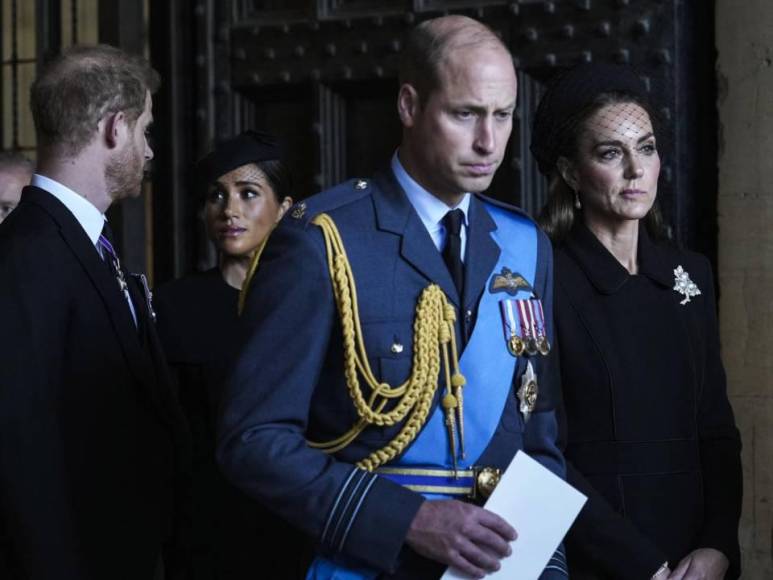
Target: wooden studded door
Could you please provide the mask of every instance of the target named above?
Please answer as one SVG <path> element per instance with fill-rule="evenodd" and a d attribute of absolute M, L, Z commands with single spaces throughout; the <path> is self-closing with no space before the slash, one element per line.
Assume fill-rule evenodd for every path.
<path fill-rule="evenodd" d="M 592 61 L 628 63 L 638 68 L 666 125 L 660 143 L 663 162 L 658 195 L 675 241 L 715 256 L 716 150 L 713 71 L 713 16 L 710 2 L 678 0 L 521 0 L 517 2 L 448 0 L 231 0 L 219 2 L 200 0 L 186 7 L 180 0 L 157 10 L 151 38 L 155 61 L 170 80 L 175 97 L 165 94 L 160 105 L 167 118 L 156 114 L 164 143 L 157 151 L 158 166 L 169 160 L 173 170 L 158 179 L 166 180 L 170 196 L 158 202 L 167 205 L 158 212 L 157 235 L 169 237 L 169 245 L 159 244 L 160 279 L 177 275 L 213 259 L 193 224 L 187 166 L 217 142 L 247 128 L 259 128 L 281 135 L 288 144 L 299 197 L 306 196 L 349 177 L 366 176 L 386 164 L 399 141 L 400 127 L 396 112 L 396 66 L 406 31 L 421 20 L 448 13 L 464 13 L 493 27 L 513 53 L 519 77 L 518 111 L 506 157 L 488 194 L 520 206 L 534 216 L 544 203 L 546 186 L 528 152 L 531 119 L 546 80 L 561 67 Z M 170 33 L 163 23 L 184 23 L 183 30 Z"/>

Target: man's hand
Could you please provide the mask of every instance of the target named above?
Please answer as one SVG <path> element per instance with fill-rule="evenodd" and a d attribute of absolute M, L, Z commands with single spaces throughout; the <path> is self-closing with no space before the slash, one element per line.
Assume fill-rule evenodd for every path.
<path fill-rule="evenodd" d="M 720 551 L 710 548 L 701 548 L 695 550 L 682 559 L 681 561 L 668 578 L 668 580 L 723 580 L 729 565 L 727 557 Z"/>
<path fill-rule="evenodd" d="M 509 555 L 511 551 L 509 543 L 516 539 L 517 533 L 507 522 L 495 514 L 482 508 L 455 500 L 424 501 L 412 522 L 406 538 L 407 544 L 418 553 L 428 558 L 452 566 L 473 577 L 480 578 L 500 568 L 499 560 Z"/>

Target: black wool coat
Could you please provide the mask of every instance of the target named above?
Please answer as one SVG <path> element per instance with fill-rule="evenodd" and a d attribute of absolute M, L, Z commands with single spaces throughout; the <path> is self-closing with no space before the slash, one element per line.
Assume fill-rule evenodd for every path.
<path fill-rule="evenodd" d="M 584 225 L 578 225 L 555 251 L 555 317 L 565 409 L 568 479 L 590 497 L 566 540 L 571 577 L 648 579 L 666 559 L 673 565 L 695 548 L 708 547 L 722 551 L 730 560 L 729 579 L 740 575 L 740 555 L 737 535 L 742 493 L 740 454 L 740 439 L 726 392 L 726 378 L 721 360 L 712 273 L 708 261 L 700 255 L 652 242 L 642 227 L 638 247 L 639 274 L 631 276 Z M 701 292 L 687 300 L 675 288 L 675 271 L 680 265 Z"/>
<path fill-rule="evenodd" d="M 77 220 L 60 201 L 41 189 L 26 187 L 20 205 L 0 227 L 0 578 L 54 580 L 152 579 L 164 544 L 173 526 L 175 496 L 186 454 L 186 430 L 148 313 L 146 301 L 134 279 L 128 280 L 139 322 L 137 329 L 117 282 Z"/>

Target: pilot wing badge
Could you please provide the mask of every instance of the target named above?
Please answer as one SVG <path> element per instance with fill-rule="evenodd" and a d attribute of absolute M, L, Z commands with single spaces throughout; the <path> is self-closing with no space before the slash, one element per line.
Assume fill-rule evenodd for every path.
<path fill-rule="evenodd" d="M 505 292 L 509 295 L 515 296 L 519 290 L 524 290 L 528 292 L 532 292 L 532 288 L 528 281 L 520 274 L 512 271 L 506 267 L 503 267 L 501 272 L 493 276 L 490 282 L 489 289 L 490 293 Z"/>

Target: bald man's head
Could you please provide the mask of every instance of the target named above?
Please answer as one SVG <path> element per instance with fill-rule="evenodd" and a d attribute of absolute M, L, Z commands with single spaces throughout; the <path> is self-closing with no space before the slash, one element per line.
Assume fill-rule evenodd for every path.
<path fill-rule="evenodd" d="M 401 85 L 408 84 L 413 86 L 422 102 L 438 87 L 441 81 L 440 71 L 442 64 L 459 52 L 476 48 L 490 48 L 510 55 L 509 50 L 494 32 L 483 24 L 471 18 L 458 15 L 451 15 L 425 21 L 414 28 L 409 35 L 402 53 L 399 71 L 399 81 Z"/>

